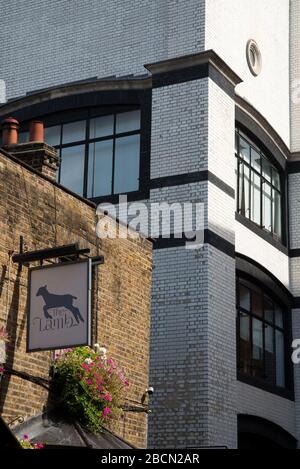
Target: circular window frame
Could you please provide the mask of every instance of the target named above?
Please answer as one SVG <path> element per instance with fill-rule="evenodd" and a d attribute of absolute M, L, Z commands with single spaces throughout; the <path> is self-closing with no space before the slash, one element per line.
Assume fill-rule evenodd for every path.
<path fill-rule="evenodd" d="M 249 39 L 247 43 L 246 50 L 246 54 L 248 66 L 252 75 L 257 76 L 260 74 L 262 67 L 262 58 L 260 50 L 255 40 L 251 39 Z M 253 61 L 253 57 L 254 59 L 254 64 Z"/>

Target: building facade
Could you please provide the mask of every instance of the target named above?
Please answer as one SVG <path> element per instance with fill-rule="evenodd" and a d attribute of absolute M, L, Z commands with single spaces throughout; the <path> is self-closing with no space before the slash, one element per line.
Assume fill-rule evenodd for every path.
<path fill-rule="evenodd" d="M 124 412 L 120 420 L 108 421 L 111 431 L 134 447 L 144 448 L 147 443 L 147 413 L 141 402 L 148 385 L 152 254 L 152 242 L 141 237 L 120 240 L 98 239 L 95 229 L 98 219 L 94 204 L 77 196 L 56 183 L 55 178 L 58 160 L 57 155 L 53 148 L 41 142 L 16 145 L 10 145 L 0 150 L 1 186 L 2 194 L 0 208 L 2 223 L 0 241 L 1 273 L 1 303 L 0 326 L 6 329 L 9 339 L 7 344 L 6 361 L 1 364 L 5 370 L 0 383 L 0 413 L 7 423 L 11 423 L 15 432 L 20 430 L 15 426 L 23 420 L 23 434 L 28 434 L 30 438 L 37 438 L 46 427 L 42 423 L 49 412 L 55 412 L 58 406 L 57 397 L 51 390 L 51 365 L 55 356 L 54 350 L 27 352 L 28 337 L 26 329 L 28 309 L 29 281 L 28 267 L 35 267 L 40 264 L 32 260 L 30 264 L 23 265 L 13 262 L 13 254 L 23 253 L 59 247 L 77 243 L 81 249 L 90 249 L 90 258 L 104 256 L 104 263 L 93 267 L 92 276 L 91 323 L 91 341 L 107 348 L 108 353 L 128 376 L 129 385 L 124 404 Z M 48 443 L 61 431 L 61 425 L 54 425 L 54 433 L 45 436 Z M 79 446 L 71 435 L 66 435 L 65 444 Z M 44 266 L 60 263 L 59 259 L 44 261 Z M 63 439 L 61 434 L 56 443 L 61 444 Z M 64 421 L 62 428 L 67 429 Z"/>
<path fill-rule="evenodd" d="M 299 118 L 299 60 L 300 2 L 296 0 L 241 0 L 174 0 L 106 2 L 92 1 L 71 2 L 59 0 L 53 2 L 30 0 L 25 4 L 0 2 L 5 23 L 1 30 L 3 49 L 0 77 L 5 80 L 8 102 L 0 108 L 1 117 L 15 116 L 22 124 L 22 138 L 26 141 L 29 121 L 42 118 L 46 126 L 46 141 L 57 148 L 63 160 L 58 182 L 96 203 L 105 201 L 117 203 L 119 194 L 127 194 L 130 201 L 181 203 L 200 202 L 204 204 L 204 246 L 199 250 L 186 249 L 185 239 L 158 237 L 154 245 L 150 380 L 155 389 L 148 443 L 150 447 L 201 447 L 205 446 L 248 447 L 263 445 L 288 447 L 296 445 L 300 437 L 299 368 L 291 363 L 292 339 L 299 337 L 299 251 L 298 194 L 300 165 Z M 13 30 L 15 34 L 13 44 L 8 33 Z"/>

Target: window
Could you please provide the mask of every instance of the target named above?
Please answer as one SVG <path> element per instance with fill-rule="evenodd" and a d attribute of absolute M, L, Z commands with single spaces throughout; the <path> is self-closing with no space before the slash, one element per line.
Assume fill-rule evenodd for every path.
<path fill-rule="evenodd" d="M 237 212 L 247 218 L 267 232 L 269 232 L 276 240 L 282 240 L 282 196 L 281 181 L 279 172 L 269 161 L 265 154 L 244 135 L 238 129 L 236 133 L 237 185 Z"/>
<path fill-rule="evenodd" d="M 58 179 L 60 183 L 80 195 L 90 198 L 94 198 L 138 191 L 140 187 L 140 110 L 132 109 L 122 112 L 114 113 L 110 112 L 103 115 L 88 113 L 88 118 L 54 124 L 45 128 L 45 142 L 57 148 L 61 158 L 61 164 Z"/>
<path fill-rule="evenodd" d="M 285 323 L 284 310 L 278 303 L 259 287 L 242 278 L 238 278 L 237 289 L 238 354 L 238 370 L 242 373 L 264 381 L 269 384 L 281 388 L 287 388 L 287 375 L 285 367 L 285 341 L 287 336 Z"/>

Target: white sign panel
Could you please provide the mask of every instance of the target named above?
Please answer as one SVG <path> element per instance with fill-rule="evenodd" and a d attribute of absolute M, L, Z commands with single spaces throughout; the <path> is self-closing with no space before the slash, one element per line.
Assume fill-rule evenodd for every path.
<path fill-rule="evenodd" d="M 66 348 L 81 345 L 90 345 L 90 339 L 91 263 L 90 259 L 76 262 L 58 264 L 30 269 L 29 274 L 29 307 L 27 331 L 27 351 L 33 351 Z"/>

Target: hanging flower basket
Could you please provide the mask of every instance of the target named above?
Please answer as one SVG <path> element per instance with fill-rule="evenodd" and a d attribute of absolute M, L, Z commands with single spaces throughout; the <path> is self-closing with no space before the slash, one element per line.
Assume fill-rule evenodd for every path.
<path fill-rule="evenodd" d="M 129 384 L 123 372 L 111 358 L 107 358 L 105 353 L 98 347 L 95 351 L 89 347 L 80 347 L 67 351 L 63 354 L 57 354 L 53 364 L 53 383 L 58 398 L 67 411 L 87 429 L 92 432 L 96 433 L 100 432 L 105 422 L 109 419 L 119 417 L 122 412 L 121 406 L 124 400 L 126 389 Z"/>

